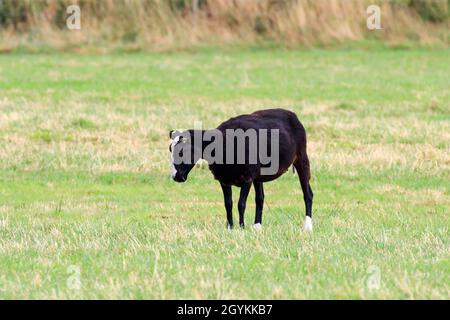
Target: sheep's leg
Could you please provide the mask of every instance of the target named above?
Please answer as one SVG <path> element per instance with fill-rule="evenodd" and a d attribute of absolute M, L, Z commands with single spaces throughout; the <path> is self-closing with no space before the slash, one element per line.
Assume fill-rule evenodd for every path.
<path fill-rule="evenodd" d="M 246 205 L 247 198 L 250 190 L 251 184 L 252 183 L 250 183 L 241 187 L 240 196 L 238 204 L 239 218 L 239 223 L 241 228 L 243 228 L 245 227 L 244 216 Z"/>
<path fill-rule="evenodd" d="M 262 220 L 262 216 L 264 201 L 264 196 L 263 183 L 261 182 L 254 182 L 255 196 L 255 201 L 256 209 L 254 227 L 256 229 L 261 229 Z"/>
<path fill-rule="evenodd" d="M 227 186 L 221 183 L 221 185 L 224 197 L 224 203 L 226 211 L 227 217 L 227 228 L 232 230 L 233 226 L 232 206 L 233 205 L 232 200 L 232 190 L 231 186 Z"/>
<path fill-rule="evenodd" d="M 311 187 L 309 183 L 310 177 L 310 171 L 309 160 L 305 152 L 294 164 L 296 170 L 298 174 L 303 193 L 304 197 L 305 206 L 306 212 L 306 217 L 305 221 L 304 230 L 309 232 L 312 231 L 312 215 L 313 193 Z"/>

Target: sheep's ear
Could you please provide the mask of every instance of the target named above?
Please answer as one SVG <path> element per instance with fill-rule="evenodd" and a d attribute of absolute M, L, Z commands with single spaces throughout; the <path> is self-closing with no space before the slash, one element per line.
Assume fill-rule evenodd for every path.
<path fill-rule="evenodd" d="M 170 130 L 169 134 L 169 138 L 172 139 L 172 137 L 174 130 Z"/>

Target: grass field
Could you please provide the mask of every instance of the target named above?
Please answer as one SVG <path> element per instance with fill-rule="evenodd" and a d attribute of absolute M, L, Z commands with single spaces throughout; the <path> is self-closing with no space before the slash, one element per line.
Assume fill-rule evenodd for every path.
<path fill-rule="evenodd" d="M 450 89 L 450 50 L 327 50 L 288 51 L 273 49 L 260 50 L 249 48 L 225 50 L 211 48 L 192 53 L 87 55 L 65 54 L 16 54 L 0 56 L 0 298 L 318 298 L 450 298 Z M 201 120 L 205 127 L 214 127 L 231 116 L 269 107 L 284 107 L 295 111 L 307 130 L 315 196 L 313 210 L 314 233 L 303 234 L 304 205 L 297 177 L 289 173 L 265 186 L 266 205 L 263 217 L 264 229 L 259 234 L 251 229 L 227 231 L 220 187 L 204 165 L 195 169 L 186 184 L 176 184 L 169 179 L 168 130 L 188 127 Z M 254 218 L 253 190 L 247 208 L 247 226 Z"/>

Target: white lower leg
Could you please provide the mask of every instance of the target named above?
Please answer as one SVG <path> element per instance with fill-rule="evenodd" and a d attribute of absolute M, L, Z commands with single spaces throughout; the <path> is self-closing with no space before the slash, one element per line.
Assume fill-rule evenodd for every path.
<path fill-rule="evenodd" d="M 304 227 L 304 231 L 308 232 L 312 232 L 312 221 L 311 217 L 307 216 L 306 217 Z"/>
<path fill-rule="evenodd" d="M 262 229 L 262 225 L 261 223 L 257 223 L 253 225 L 253 228 L 257 231 L 263 230 Z"/>

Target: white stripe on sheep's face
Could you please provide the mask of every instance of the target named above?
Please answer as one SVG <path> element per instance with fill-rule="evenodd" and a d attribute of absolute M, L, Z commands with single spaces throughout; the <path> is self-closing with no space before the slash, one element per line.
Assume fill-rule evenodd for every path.
<path fill-rule="evenodd" d="M 186 137 L 190 135 L 186 132 L 174 137 L 169 148 L 171 155 L 171 176 L 174 181 L 179 182 L 185 182 L 190 171 L 194 167 L 195 163 L 190 155 L 192 148 L 191 143 L 191 139 Z M 170 133 L 170 137 L 173 137 L 172 133 Z M 187 156 L 185 159 L 184 155 Z"/>
<path fill-rule="evenodd" d="M 174 154 L 175 146 L 180 140 L 181 138 L 181 136 L 176 136 L 178 137 L 175 137 L 171 144 L 170 148 L 171 154 L 171 176 L 174 181 L 177 173 L 177 170 L 175 166 Z"/>

